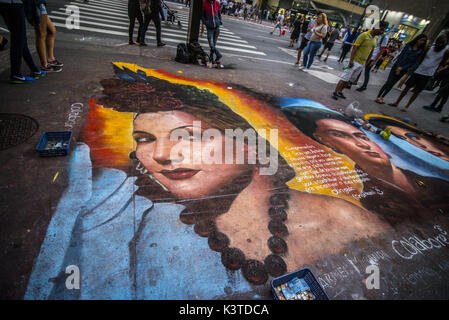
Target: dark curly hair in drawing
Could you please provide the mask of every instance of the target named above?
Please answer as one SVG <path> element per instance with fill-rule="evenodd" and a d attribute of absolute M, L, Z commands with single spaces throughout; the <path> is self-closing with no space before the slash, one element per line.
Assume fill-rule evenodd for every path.
<path fill-rule="evenodd" d="M 144 113 L 177 110 L 185 112 L 190 114 L 220 130 L 239 128 L 245 130 L 251 127 L 247 121 L 233 111 L 219 100 L 217 96 L 208 90 L 203 90 L 191 85 L 185 85 L 173 83 L 147 75 L 141 70 L 134 72 L 126 68 L 122 69 L 114 65 L 114 69 L 115 73 L 118 78 L 112 78 L 99 81 L 104 88 L 103 95 L 98 102 L 104 106 L 122 112 Z"/>
<path fill-rule="evenodd" d="M 100 81 L 103 87 L 103 95 L 97 102 L 104 107 L 123 112 L 132 112 L 138 114 L 145 113 L 171 111 L 180 111 L 189 113 L 213 127 L 223 132 L 227 129 L 240 129 L 244 131 L 253 128 L 244 118 L 234 112 L 227 106 L 219 100 L 217 96 L 208 90 L 203 90 L 194 86 L 178 84 L 147 75 L 142 71 L 134 72 L 126 68 L 122 69 L 114 65 L 114 70 L 117 77 Z M 163 202 L 176 200 L 173 195 L 165 191 L 147 176 L 136 171 L 131 174 L 138 176 L 136 183 L 139 187 L 138 194 L 148 196 L 152 201 Z M 295 170 L 278 154 L 278 171 L 273 177 L 279 186 L 283 185 L 295 176 Z M 252 174 L 240 178 L 241 181 L 234 181 L 229 185 L 234 185 L 231 189 L 246 187 L 252 178 Z M 228 189 L 217 193 L 222 194 L 228 192 L 234 193 L 240 191 Z M 136 153 L 132 152 L 129 157 L 137 162 Z M 268 147 L 270 143 L 264 139 Z"/>
<path fill-rule="evenodd" d="M 332 119 L 341 121 L 346 123 L 352 125 L 351 121 L 343 115 L 329 110 L 320 109 L 312 107 L 293 106 L 282 109 L 284 114 L 288 119 L 292 123 L 302 132 L 309 137 L 318 142 L 314 135 L 317 128 L 317 121 L 324 119 Z"/>

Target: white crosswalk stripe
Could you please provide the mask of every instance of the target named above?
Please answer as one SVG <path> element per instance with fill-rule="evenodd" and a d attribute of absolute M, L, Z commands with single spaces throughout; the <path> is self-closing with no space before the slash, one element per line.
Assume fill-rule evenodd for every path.
<path fill-rule="evenodd" d="M 80 25 L 79 30 L 84 31 L 110 35 L 128 37 L 129 20 L 128 15 L 127 1 L 119 0 L 90 0 L 87 4 L 82 1 L 72 1 L 60 8 L 51 12 L 49 16 L 57 28 L 66 28 L 66 20 L 73 13 L 67 9 L 68 6 L 78 6 L 80 14 Z M 238 52 L 260 56 L 267 55 L 225 28 L 220 28 L 220 34 L 217 45 L 218 49 L 235 53 Z M 162 38 L 163 42 L 179 44 L 185 41 L 187 37 L 188 13 L 179 11 L 176 14 L 182 25 L 180 29 L 177 24 L 166 23 L 162 22 Z M 156 38 L 156 30 L 151 22 L 145 37 L 153 42 Z M 207 52 L 208 44 L 207 39 L 204 35 L 199 41 Z M 136 38 L 139 23 L 136 21 L 134 36 Z"/>

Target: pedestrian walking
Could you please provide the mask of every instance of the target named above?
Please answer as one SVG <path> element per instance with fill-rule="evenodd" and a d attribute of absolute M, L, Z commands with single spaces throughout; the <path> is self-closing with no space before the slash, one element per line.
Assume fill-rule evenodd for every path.
<path fill-rule="evenodd" d="M 311 21 L 307 21 L 307 20 L 304 22 L 303 27 L 301 31 L 302 36 L 301 37 L 301 42 L 297 49 L 298 50 L 297 59 L 295 63 L 295 65 L 299 65 L 303 49 L 304 50 L 308 43 L 311 35 L 311 32 L 312 28 L 316 25 L 316 21 L 317 20 L 313 19 Z"/>
<path fill-rule="evenodd" d="M 318 56 L 318 57 L 320 60 L 322 56 L 325 51 L 328 50 L 327 53 L 326 58 L 322 61 L 326 62 L 334 45 L 336 39 L 337 40 L 338 38 L 340 33 L 339 29 L 339 25 L 337 24 L 335 28 L 332 29 L 327 40 L 326 44 L 324 45 L 322 50 Z"/>
<path fill-rule="evenodd" d="M 343 63 L 345 58 L 347 54 L 351 49 L 354 42 L 357 38 L 359 36 L 360 32 L 356 31 L 355 28 L 349 28 L 348 26 L 348 28 L 345 35 L 343 39 L 342 51 L 338 61 L 339 63 Z"/>
<path fill-rule="evenodd" d="M 41 70 L 43 70 L 47 73 L 56 72 L 62 71 L 63 64 L 56 59 L 54 55 L 54 50 L 56 33 L 56 29 L 54 25 L 48 15 L 46 7 L 46 2 L 43 0 L 36 0 L 35 3 L 37 7 L 36 11 L 38 16 L 34 21 L 35 39 L 36 49 L 40 60 L 41 66 Z"/>
<path fill-rule="evenodd" d="M 398 81 L 411 69 L 421 61 L 424 53 L 428 38 L 425 34 L 421 34 L 416 37 L 408 44 L 405 46 L 397 58 L 393 66 L 385 83 L 381 88 L 379 92 L 375 101 L 380 104 L 384 104 L 384 98 L 391 90 Z"/>
<path fill-rule="evenodd" d="M 387 47 L 389 39 L 387 35 L 381 35 L 378 39 L 375 47 L 373 52 L 371 56 L 371 60 L 366 64 L 364 71 L 364 81 L 361 87 L 357 88 L 356 90 L 360 92 L 365 91 L 369 82 L 371 68 L 373 68 L 373 67 L 379 58 L 384 49 Z"/>
<path fill-rule="evenodd" d="M 325 13 L 319 13 L 316 19 L 316 26 L 310 31 L 312 32 L 310 37 L 309 42 L 304 50 L 303 55 L 303 67 L 299 69 L 310 69 L 311 65 L 313 64 L 314 58 L 316 54 L 322 45 L 322 40 L 326 35 L 328 31 L 328 24 L 327 17 Z"/>
<path fill-rule="evenodd" d="M 289 47 L 293 47 L 296 42 L 298 41 L 303 23 L 304 23 L 304 16 L 302 15 L 300 15 L 295 21 L 293 25 L 293 30 L 291 34 Z"/>
<path fill-rule="evenodd" d="M 211 65 L 215 63 L 218 69 L 222 67 L 221 62 L 222 55 L 216 47 L 216 45 L 220 31 L 220 26 L 222 23 L 222 19 L 220 10 L 220 6 L 218 0 L 203 0 L 202 9 L 202 21 L 206 27 L 207 31 L 207 37 L 210 49 L 209 61 Z M 216 56 L 214 60 L 214 55 Z"/>
<path fill-rule="evenodd" d="M 449 81 L 446 81 L 444 85 L 441 86 L 439 90 L 437 95 L 434 100 L 430 105 L 423 106 L 424 109 L 431 111 L 437 112 L 441 112 L 449 97 Z M 437 106 L 438 102 L 439 104 L 437 108 Z"/>
<path fill-rule="evenodd" d="M 140 36 L 140 46 L 147 46 L 145 39 L 145 35 L 149 25 L 152 19 L 156 29 L 157 46 L 161 47 L 166 45 L 161 40 L 161 21 L 160 16 L 164 17 L 161 4 L 161 0 L 140 0 L 140 6 L 144 16 L 144 21 Z"/>
<path fill-rule="evenodd" d="M 270 33 L 272 35 L 277 28 L 279 29 L 279 36 L 281 36 L 282 32 L 282 28 L 284 21 L 284 16 L 282 12 L 278 15 L 274 28 Z"/>
<path fill-rule="evenodd" d="M 405 88 L 401 93 L 397 100 L 389 105 L 396 108 L 411 88 L 414 88 L 414 92 L 405 107 L 399 110 L 406 112 L 410 106 L 419 95 L 425 88 L 434 75 L 441 63 L 442 65 L 446 64 L 449 57 L 449 50 L 447 45 L 448 41 L 446 35 L 440 35 L 435 42 L 426 53 L 424 59 L 405 84 Z"/>
<path fill-rule="evenodd" d="M 388 47 L 383 49 L 373 67 L 371 71 L 374 73 L 377 73 L 382 64 L 384 63 L 387 58 L 389 59 L 391 52 L 390 47 L 389 49 Z"/>
<path fill-rule="evenodd" d="M 129 30 L 129 45 L 134 45 L 135 43 L 133 40 L 134 29 L 135 25 L 136 18 L 139 24 L 138 33 L 137 37 L 136 42 L 139 43 L 141 42 L 140 37 L 142 32 L 142 28 L 144 24 L 143 19 L 142 12 L 141 12 L 139 0 L 128 0 L 128 16 L 130 21 Z"/>
<path fill-rule="evenodd" d="M 347 67 L 346 66 L 340 77 L 341 79 L 338 83 L 332 95 L 333 99 L 337 100 L 339 98 L 347 99 L 343 94 L 343 91 L 350 82 L 354 83 L 366 64 L 370 62 L 372 54 L 377 42 L 377 36 L 382 35 L 388 26 L 388 22 L 381 20 L 379 28 L 367 31 L 359 35 L 353 46 L 349 63 Z"/>
<path fill-rule="evenodd" d="M 45 71 L 40 70 L 35 64 L 32 57 L 27 44 L 26 27 L 24 3 L 20 0 L 0 0 L 0 14 L 3 18 L 10 33 L 10 63 L 11 67 L 10 72 L 10 82 L 18 84 L 31 83 L 38 79 L 46 74 Z M 21 69 L 22 59 L 23 59 L 31 71 L 30 76 L 26 76 L 21 73 Z"/>

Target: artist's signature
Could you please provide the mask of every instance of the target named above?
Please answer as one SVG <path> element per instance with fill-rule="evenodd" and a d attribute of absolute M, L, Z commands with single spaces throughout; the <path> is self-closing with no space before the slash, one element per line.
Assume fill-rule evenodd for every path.
<path fill-rule="evenodd" d="M 398 255 L 404 259 L 410 260 L 416 255 L 420 254 L 422 255 L 427 251 L 435 249 L 439 249 L 443 247 L 449 246 L 449 240 L 446 238 L 447 232 L 443 230 L 440 226 L 436 225 L 435 224 L 434 229 L 440 232 L 435 236 L 428 237 L 427 239 L 420 239 L 417 235 L 413 235 L 408 238 L 404 237 L 400 240 L 393 240 L 391 243 L 393 249 Z"/>

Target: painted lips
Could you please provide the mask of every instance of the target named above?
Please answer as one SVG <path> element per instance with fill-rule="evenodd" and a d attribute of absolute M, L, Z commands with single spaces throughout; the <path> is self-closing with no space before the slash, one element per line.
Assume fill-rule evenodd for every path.
<path fill-rule="evenodd" d="M 181 168 L 173 170 L 164 170 L 160 172 L 162 174 L 168 178 L 174 180 L 178 180 L 185 179 L 189 178 L 193 176 L 199 172 L 199 170 L 196 170 Z"/>
<path fill-rule="evenodd" d="M 381 158 L 380 154 L 376 152 L 364 152 L 367 154 L 372 157 L 377 158 Z"/>

